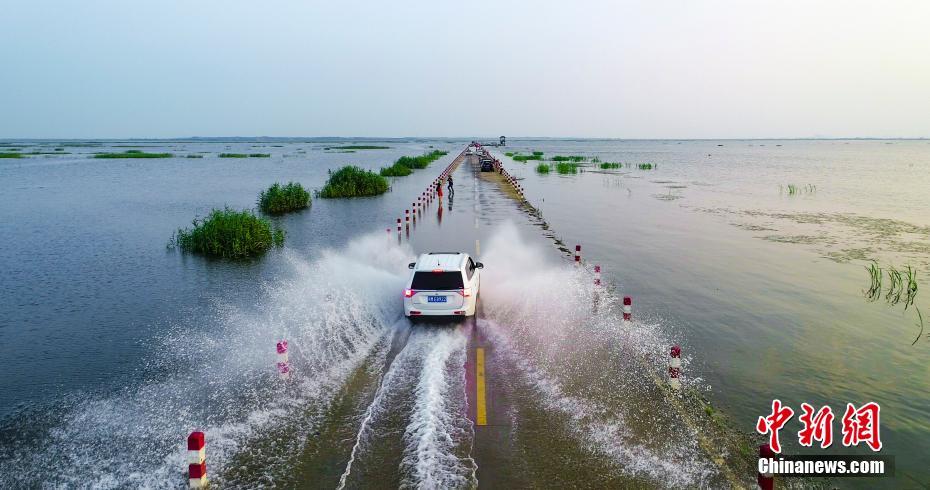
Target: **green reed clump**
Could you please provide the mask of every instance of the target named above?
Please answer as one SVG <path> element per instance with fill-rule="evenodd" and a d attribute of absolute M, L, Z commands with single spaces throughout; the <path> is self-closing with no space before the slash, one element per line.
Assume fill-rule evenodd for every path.
<path fill-rule="evenodd" d="M 868 290 L 864 292 L 865 296 L 871 301 L 875 301 L 881 297 L 883 277 L 883 271 L 874 261 L 870 266 L 866 268 L 870 275 L 871 284 Z"/>
<path fill-rule="evenodd" d="M 236 259 L 260 255 L 273 247 L 279 247 L 283 245 L 285 234 L 283 230 L 274 227 L 268 219 L 258 217 L 249 210 L 236 211 L 227 207 L 222 210 L 215 209 L 204 219 L 193 219 L 191 228 L 178 229 L 168 245 L 176 246 L 182 250 L 209 256 Z"/>
<path fill-rule="evenodd" d="M 221 153 L 217 156 L 220 158 L 248 158 L 249 154 L 237 153 Z"/>
<path fill-rule="evenodd" d="M 908 265 L 905 270 L 905 276 L 906 280 L 905 289 L 905 311 L 911 304 L 912 306 L 918 290 L 917 270 Z"/>
<path fill-rule="evenodd" d="M 617 169 L 622 167 L 622 163 L 606 162 L 605 162 L 600 164 L 600 168 L 603 169 Z"/>
<path fill-rule="evenodd" d="M 396 161 L 394 165 L 403 165 L 413 169 L 421 169 L 425 168 L 434 161 L 447 154 L 448 152 L 436 150 L 421 155 L 412 157 L 408 156 L 403 156 Z"/>
<path fill-rule="evenodd" d="M 533 160 L 542 160 L 542 155 L 538 155 L 534 153 L 533 155 L 515 155 L 511 158 L 515 161 L 522 162 Z"/>
<path fill-rule="evenodd" d="M 539 163 L 535 168 L 536 172 L 543 174 L 547 174 L 551 172 L 551 167 L 549 164 L 543 163 Z"/>
<path fill-rule="evenodd" d="M 566 162 L 557 162 L 555 166 L 557 173 L 562 174 L 572 174 L 576 173 L 579 165 L 575 162 Z"/>
<path fill-rule="evenodd" d="M 805 185 L 800 186 L 795 184 L 788 184 L 784 186 L 779 185 L 780 193 L 786 193 L 790 196 L 794 196 L 802 194 L 812 194 L 816 192 L 816 186 L 811 184 Z"/>
<path fill-rule="evenodd" d="M 573 162 L 577 163 L 586 161 L 588 157 L 574 155 L 568 156 L 564 156 L 559 155 L 551 157 L 551 160 L 557 162 Z"/>
<path fill-rule="evenodd" d="M 641 170 L 652 170 L 655 166 L 651 163 L 641 163 L 636 166 Z"/>
<path fill-rule="evenodd" d="M 513 157 L 516 153 L 514 152 L 505 152 L 505 156 L 509 157 Z"/>
<path fill-rule="evenodd" d="M 280 214 L 306 208 L 310 205 L 311 198 L 310 193 L 301 186 L 301 184 L 293 182 L 289 182 L 285 185 L 275 183 L 266 190 L 259 193 L 258 203 L 259 209 L 263 212 L 269 214 Z"/>
<path fill-rule="evenodd" d="M 396 163 L 389 167 L 385 167 L 381 168 L 379 174 L 384 177 L 401 177 L 410 175 L 413 171 L 410 167 Z"/>
<path fill-rule="evenodd" d="M 271 156 L 270 154 L 264 153 L 252 153 L 248 155 L 251 158 L 267 158 Z"/>
<path fill-rule="evenodd" d="M 149 153 L 138 150 L 126 150 L 128 151 L 118 153 L 110 152 L 98 153 L 94 154 L 94 158 L 108 159 L 131 158 L 172 158 L 174 155 L 170 153 Z"/>
<path fill-rule="evenodd" d="M 885 298 L 886 302 L 892 305 L 899 303 L 902 295 L 904 285 L 901 272 L 893 266 L 888 267 L 887 274 L 890 284 L 886 292 Z"/>
<path fill-rule="evenodd" d="M 387 191 L 389 186 L 387 180 L 382 176 L 355 166 L 345 166 L 335 172 L 331 172 L 328 180 L 319 193 L 319 197 L 326 198 L 358 197 L 379 195 Z"/>
<path fill-rule="evenodd" d="M 7 159 L 16 158 L 22 158 L 22 154 L 17 152 L 0 152 L 0 158 L 9 158 Z"/>
<path fill-rule="evenodd" d="M 531 153 L 535 156 L 540 156 L 544 155 L 544 152 L 540 151 L 534 151 Z"/>

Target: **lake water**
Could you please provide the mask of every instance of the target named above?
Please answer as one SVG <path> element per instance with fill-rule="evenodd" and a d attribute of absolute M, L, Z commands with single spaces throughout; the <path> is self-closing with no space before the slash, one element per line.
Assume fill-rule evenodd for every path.
<path fill-rule="evenodd" d="M 398 245 L 385 229 L 438 172 L 467 144 L 467 140 L 397 140 L 380 143 L 391 148 L 343 153 L 329 148 L 343 143 L 304 141 L 213 142 L 209 141 L 109 142 L 64 147 L 60 142 L 10 142 L 24 150 L 63 148 L 71 154 L 0 160 L 0 232 L 6 239 L 0 253 L 0 476 L 4 487 L 23 485 L 21 467 L 50 460 L 51 482 L 66 485 L 92 481 L 105 487 L 180 480 L 183 454 L 177 451 L 179 427 L 209 426 L 217 436 L 211 455 L 239 459 L 286 413 L 290 423 L 319 427 L 326 407 L 366 360 L 386 353 L 382 332 L 402 321 L 396 298 L 412 251 L 448 247 L 473 251 L 474 239 L 463 231 L 479 221 L 488 259 L 517 264 L 558 264 L 563 258 L 547 234 L 570 246 L 581 243 L 587 263 L 603 265 L 605 282 L 619 294 L 632 294 L 636 318 L 660 339 L 681 344 L 687 357 L 686 384 L 702 391 L 741 430 L 749 433 L 775 396 L 798 411 L 801 402 L 832 406 L 839 418 L 846 403 L 881 403 L 883 453 L 896 456 L 898 478 L 865 485 L 907 486 L 930 481 L 924 458 L 930 451 L 928 337 L 911 345 L 918 333 L 916 309 L 930 312 L 922 292 L 910 308 L 866 300 L 867 263 L 916 267 L 923 282 L 930 263 L 930 141 L 635 141 L 510 139 L 506 151 L 585 156 L 633 164 L 611 171 L 587 165 L 574 175 L 537 174 L 534 162 L 515 163 L 496 150 L 549 226 L 546 231 L 500 193 L 458 171 L 456 205 L 409 244 Z M 394 181 L 392 191 L 375 199 L 315 200 L 309 210 L 274 219 L 288 231 L 286 248 L 247 262 L 206 260 L 165 247 L 173 231 L 216 207 L 253 207 L 258 192 L 273 182 L 294 180 L 319 189 L 330 169 L 349 163 L 373 169 L 434 148 L 451 151 L 429 169 Z M 319 371 L 319 379 L 281 396 L 267 385 L 268 343 L 281 336 L 305 340 L 307 368 Z M 142 145 L 140 150 L 205 155 L 197 159 L 92 159 L 91 153 Z M 454 365 L 461 340 L 413 334 L 412 351 L 437 347 Z M 268 484 L 262 471 L 233 472 L 228 480 Z M 271 158 L 219 159 L 220 152 L 271 153 Z M 419 374 L 421 359 L 410 353 L 397 365 Z M 523 256 L 507 247 L 527 243 L 545 252 Z M 496 302 L 488 299 L 492 314 L 505 317 L 502 288 Z M 781 439 L 796 451 L 796 439 L 787 427 Z M 274 439 L 284 444 L 297 444 L 285 434 Z M 701 472 L 697 462 L 682 482 Z M 656 165 L 651 171 L 636 168 L 645 161 Z M 124 456 L 134 469 L 124 476 Z M 356 308 L 360 297 L 372 304 Z"/>

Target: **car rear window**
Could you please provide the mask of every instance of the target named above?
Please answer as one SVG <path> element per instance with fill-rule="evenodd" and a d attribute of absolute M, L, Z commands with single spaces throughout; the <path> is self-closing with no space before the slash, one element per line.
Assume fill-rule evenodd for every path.
<path fill-rule="evenodd" d="M 415 272 L 412 283 L 411 289 L 418 290 L 453 290 L 464 289 L 462 275 L 459 271 L 447 272 L 427 272 Z"/>

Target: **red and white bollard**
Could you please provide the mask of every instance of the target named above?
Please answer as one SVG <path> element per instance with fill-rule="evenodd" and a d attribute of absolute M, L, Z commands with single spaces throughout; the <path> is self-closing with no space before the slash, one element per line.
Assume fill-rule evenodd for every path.
<path fill-rule="evenodd" d="M 199 431 L 195 431 L 190 434 L 187 440 L 188 452 L 188 458 L 189 488 L 203 488 L 208 484 L 205 457 L 205 434 Z"/>
<path fill-rule="evenodd" d="M 669 386 L 674 390 L 680 390 L 681 386 L 680 378 L 681 372 L 681 348 L 677 345 L 673 345 L 670 351 L 670 355 L 668 364 L 669 382 Z"/>
<path fill-rule="evenodd" d="M 576 245 L 575 249 L 574 260 L 576 266 L 581 264 L 581 247 L 580 245 Z"/>
<path fill-rule="evenodd" d="M 397 232 L 399 236 L 401 233 L 401 218 L 397 218 Z"/>
<path fill-rule="evenodd" d="M 276 346 L 278 360 L 276 365 L 279 375 L 282 379 L 289 379 L 290 373 L 288 351 L 288 342 L 285 340 L 280 340 Z"/>
<path fill-rule="evenodd" d="M 410 211 L 411 210 L 407 209 L 405 211 L 405 225 L 408 230 L 409 230 L 410 224 Z"/>
<path fill-rule="evenodd" d="M 631 321 L 632 317 L 632 300 L 631 296 L 623 296 L 623 320 L 627 321 Z"/>
<path fill-rule="evenodd" d="M 412 203 L 413 212 L 412 215 L 413 220 L 414 224 L 416 222 L 417 210 L 417 203 Z"/>
<path fill-rule="evenodd" d="M 601 286 L 601 266 L 599 265 L 595 265 L 594 268 L 594 284 L 595 288 L 600 288 Z"/>
<path fill-rule="evenodd" d="M 758 487 L 762 490 L 774 490 L 774 477 L 773 473 L 758 473 L 757 479 Z M 759 458 L 775 458 L 775 454 L 767 443 L 759 446 Z"/>

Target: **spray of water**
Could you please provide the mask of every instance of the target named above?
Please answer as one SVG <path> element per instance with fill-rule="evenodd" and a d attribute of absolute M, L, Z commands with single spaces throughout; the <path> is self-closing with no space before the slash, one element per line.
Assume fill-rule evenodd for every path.
<path fill-rule="evenodd" d="M 553 263 L 551 255 L 521 239 L 515 226 L 504 226 L 488 243 L 482 260 L 486 265 L 483 280 L 484 319 L 479 321 L 478 328 L 492 339 L 496 349 L 508 358 L 544 408 L 558 413 L 568 421 L 570 431 L 589 449 L 610 459 L 625 473 L 659 482 L 686 486 L 706 484 L 715 468 L 699 450 L 695 433 L 667 410 L 656 408 L 666 406 L 665 394 L 655 383 L 665 367 L 663 355 L 670 343 L 663 335 L 660 323 L 633 322 L 624 324 L 618 299 L 610 290 L 595 289 L 591 274 L 566 262 Z"/>
<path fill-rule="evenodd" d="M 208 443 L 208 465 L 215 484 L 273 484 L 275 477 L 299 452 L 303 441 L 319 424 L 326 409 L 349 375 L 368 357 L 387 350 L 392 325 L 401 318 L 396 299 L 407 273 L 403 266 L 412 253 L 408 248 L 385 243 L 383 235 L 362 237 L 338 252 L 325 250 L 317 260 L 308 261 L 293 251 L 280 256 L 284 276 L 263 287 L 255 305 L 215 303 L 212 316 L 195 325 L 181 322 L 163 339 L 143 371 L 156 373 L 108 398 L 83 398 L 64 408 L 45 436 L 5 450 L 0 461 L 0 487 L 14 488 L 34 485 L 34 474 L 23 468 L 43 468 L 44 484 L 109 488 L 127 485 L 140 488 L 184 485 L 185 436 L 193 429 L 206 430 Z M 289 339 L 293 378 L 288 383 L 278 379 L 274 369 L 276 340 Z M 258 473 L 233 476 L 228 470 L 235 461 L 247 461 Z"/>

